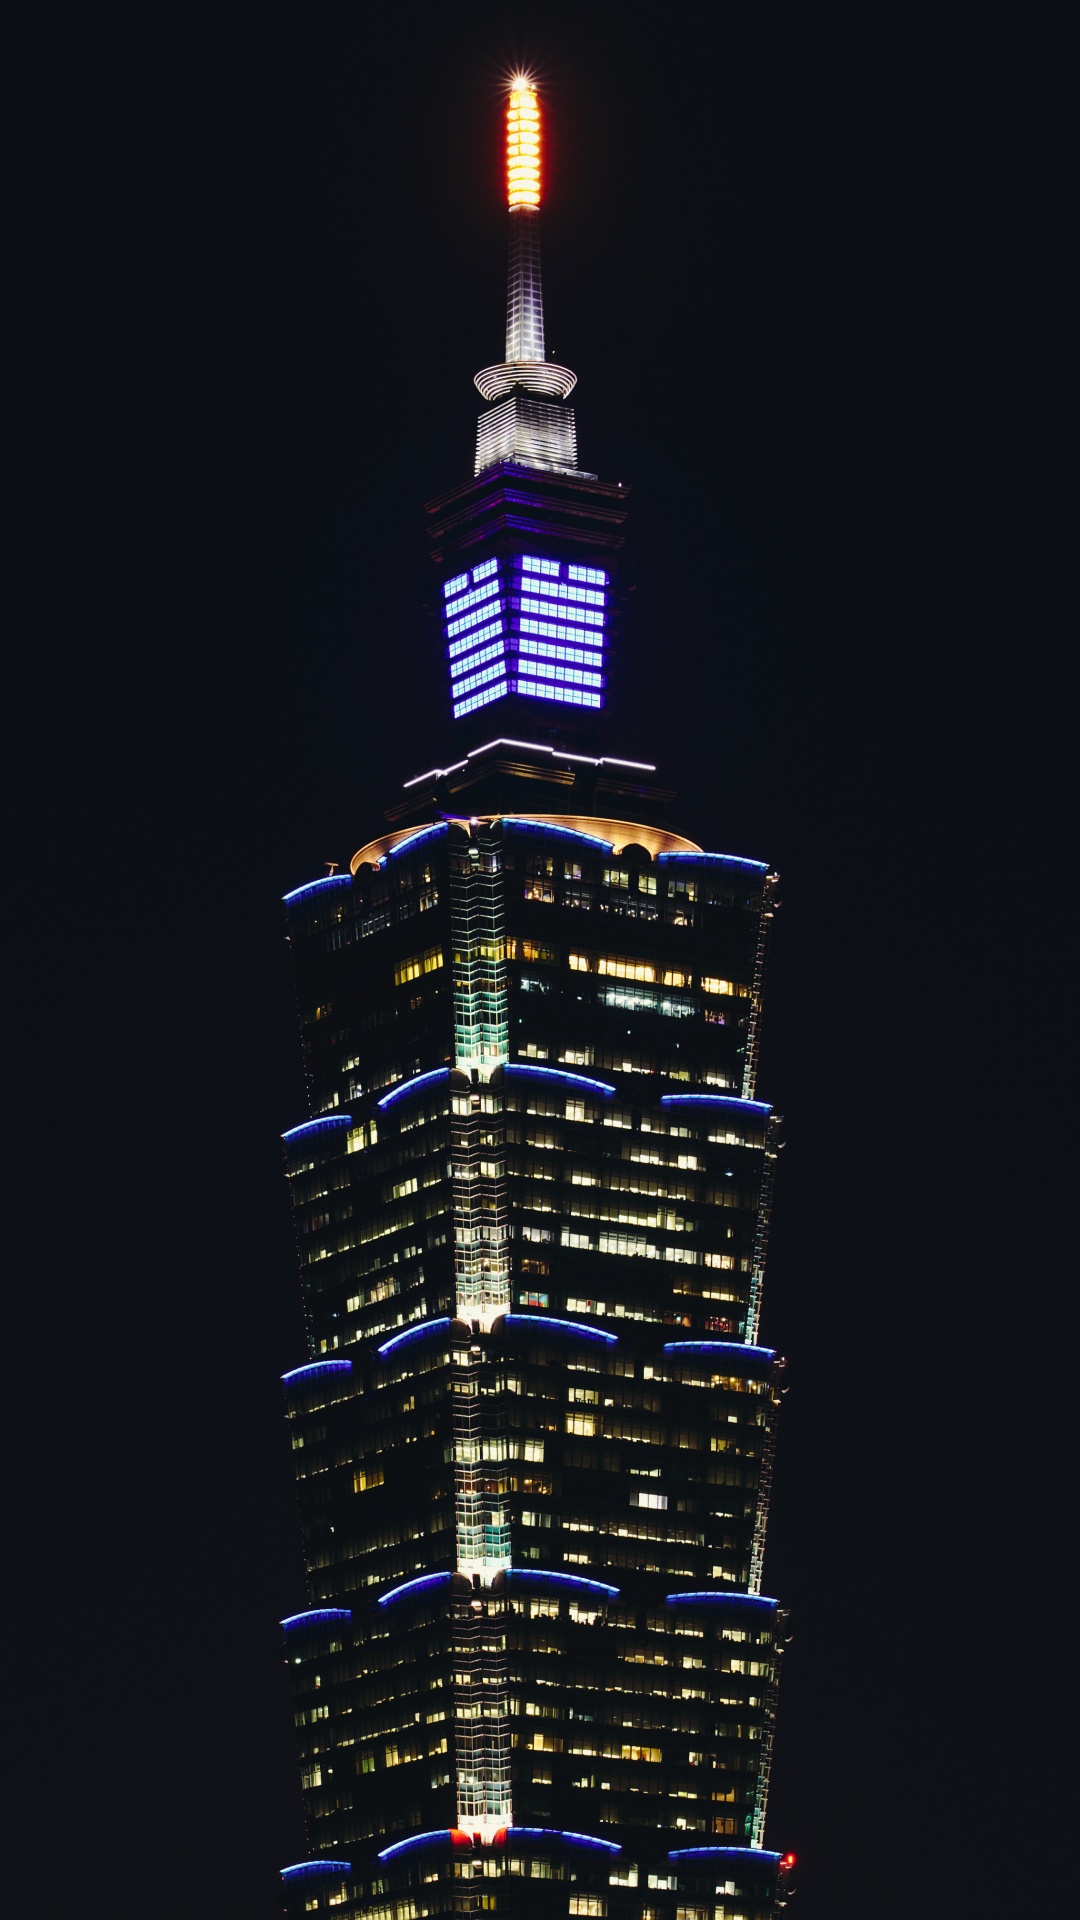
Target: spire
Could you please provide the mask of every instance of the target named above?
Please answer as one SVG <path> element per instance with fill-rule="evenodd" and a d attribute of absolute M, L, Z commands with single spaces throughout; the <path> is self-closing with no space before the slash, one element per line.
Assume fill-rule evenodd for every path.
<path fill-rule="evenodd" d="M 574 372 L 546 360 L 540 255 L 539 214 L 541 196 L 542 116 L 536 89 L 528 75 L 518 75 L 512 80 L 506 111 L 507 194 L 510 226 L 505 361 L 481 370 L 475 377 L 476 387 L 487 401 L 498 401 L 516 389 L 564 402 L 577 382 Z"/>

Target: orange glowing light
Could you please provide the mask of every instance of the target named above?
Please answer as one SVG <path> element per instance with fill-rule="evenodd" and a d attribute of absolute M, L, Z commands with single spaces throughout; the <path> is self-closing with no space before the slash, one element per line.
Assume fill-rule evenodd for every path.
<path fill-rule="evenodd" d="M 508 202 L 511 210 L 521 207 L 540 207 L 540 189 L 541 118 L 536 90 L 527 78 L 520 77 L 513 80 L 507 110 L 507 172 Z"/>

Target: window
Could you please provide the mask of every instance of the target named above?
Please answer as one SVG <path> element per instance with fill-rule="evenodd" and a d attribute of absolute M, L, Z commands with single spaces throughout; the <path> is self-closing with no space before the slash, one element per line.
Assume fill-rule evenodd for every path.
<path fill-rule="evenodd" d="M 623 957 L 603 956 L 596 961 L 597 974 L 650 983 L 656 983 L 656 968 L 650 964 L 643 961 Z"/>
<path fill-rule="evenodd" d="M 404 959 L 395 965 L 394 974 L 395 985 L 402 985 L 444 966 L 444 958 L 441 949 L 434 948 Z"/>

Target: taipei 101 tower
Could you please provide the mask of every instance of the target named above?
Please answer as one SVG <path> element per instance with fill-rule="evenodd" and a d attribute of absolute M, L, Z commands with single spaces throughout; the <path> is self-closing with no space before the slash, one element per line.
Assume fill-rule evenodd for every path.
<path fill-rule="evenodd" d="M 505 359 L 482 369 L 473 473 L 427 506 L 447 686 L 444 763 L 409 775 L 348 871 L 300 885 L 284 899 L 298 995 L 310 1114 L 285 1132 L 309 1345 L 283 1379 L 308 1578 L 308 1608 L 282 1622 L 307 1827 L 307 1855 L 280 1870 L 284 1914 L 403 1920 L 440 1915 L 611 1916 L 613 1920 L 767 1920 L 791 1897 L 793 1857 L 764 1845 L 784 1612 L 760 1589 L 783 1361 L 757 1339 L 779 1121 L 756 1083 L 773 876 L 764 860 L 704 848 L 680 829 L 653 766 L 619 756 L 617 644 L 628 490 L 580 467 L 570 371 L 546 359 L 541 278 L 542 111 L 534 84 L 515 78 L 505 107 L 510 243 Z"/>

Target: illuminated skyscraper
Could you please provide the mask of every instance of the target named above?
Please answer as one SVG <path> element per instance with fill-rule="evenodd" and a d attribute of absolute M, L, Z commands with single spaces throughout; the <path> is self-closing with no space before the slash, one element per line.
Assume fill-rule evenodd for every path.
<path fill-rule="evenodd" d="M 516 81 L 508 105 L 510 268 L 505 362 L 483 370 L 474 477 L 429 508 L 451 692 L 447 765 L 408 780 L 382 831 L 339 873 L 287 895 L 312 1116 L 284 1135 L 300 1250 L 311 1357 L 284 1376 L 310 1584 L 310 1609 L 285 1621 L 311 1858 L 284 1869 L 285 1911 L 390 1920 L 455 1913 L 762 1920 L 784 1902 L 787 1864 L 762 1845 L 783 1615 L 760 1587 L 781 1362 L 757 1340 L 777 1124 L 755 1081 L 772 877 L 765 862 L 706 850 L 668 826 L 654 768 L 601 750 L 626 490 L 578 470 L 570 372 L 545 361 L 538 233 L 541 123 L 534 89 Z"/>

